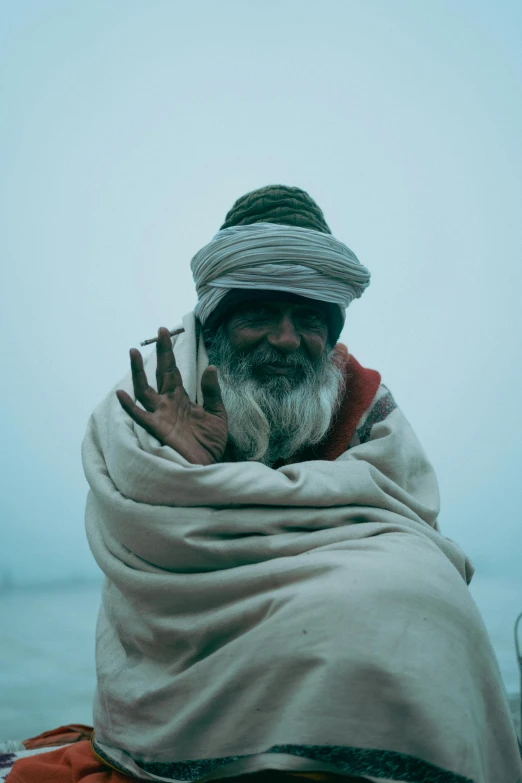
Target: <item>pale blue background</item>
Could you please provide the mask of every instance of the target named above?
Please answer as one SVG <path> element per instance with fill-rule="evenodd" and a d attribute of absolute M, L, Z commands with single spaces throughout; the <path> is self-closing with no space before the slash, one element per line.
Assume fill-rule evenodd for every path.
<path fill-rule="evenodd" d="M 519 687 L 511 628 L 522 605 L 521 467 L 522 129 L 522 3 L 509 1 L 327 0 L 189 0 L 122 0 L 75 2 L 12 0 L 0 6 L 0 188 L 2 465 L 0 574 L 5 584 L 26 585 L 96 579 L 97 571 L 84 538 L 83 516 L 86 487 L 80 460 L 80 446 L 89 413 L 128 368 L 128 348 L 155 334 L 159 324 L 173 327 L 196 302 L 188 261 L 216 233 L 233 201 L 247 191 L 271 183 L 297 184 L 317 199 L 334 234 L 349 245 L 374 275 L 368 292 L 350 307 L 342 337 L 360 362 L 379 371 L 420 438 L 438 473 L 442 496 L 441 529 L 468 552 L 477 569 L 472 588 L 492 636 L 509 691 Z"/>

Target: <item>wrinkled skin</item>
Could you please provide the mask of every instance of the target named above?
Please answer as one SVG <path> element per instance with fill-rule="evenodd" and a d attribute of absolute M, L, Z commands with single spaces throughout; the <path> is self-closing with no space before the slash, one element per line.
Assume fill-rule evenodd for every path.
<path fill-rule="evenodd" d="M 228 438 L 227 416 L 222 400 L 216 367 L 211 365 L 204 371 L 201 382 L 203 397 L 203 406 L 191 402 L 185 390 L 175 361 L 170 335 L 167 329 L 163 327 L 158 330 L 157 350 L 157 392 L 149 385 L 143 365 L 142 354 L 136 349 L 131 349 L 130 358 L 135 397 L 146 410 L 139 408 L 129 395 L 120 389 L 116 392 L 119 402 L 128 415 L 161 443 L 174 449 L 192 464 L 209 465 L 222 461 Z M 303 304 L 286 301 L 283 296 L 280 301 L 245 303 L 233 312 L 226 326 L 227 335 L 234 350 L 244 354 L 266 342 L 281 353 L 281 363 L 263 366 L 260 370 L 266 376 L 277 374 L 291 374 L 295 369 L 284 366 L 286 355 L 296 352 L 304 352 L 315 362 L 322 356 L 327 346 L 328 329 L 324 315 L 311 299 Z"/>
<path fill-rule="evenodd" d="M 171 447 L 193 464 L 210 465 L 221 461 L 228 437 L 227 417 L 221 398 L 216 368 L 210 365 L 203 373 L 201 384 L 204 402 L 203 406 L 192 403 L 184 388 L 179 370 L 176 365 L 169 332 L 166 328 L 159 328 L 156 346 L 157 356 L 157 367 L 156 376 L 158 393 L 148 383 L 141 354 L 137 349 L 131 349 L 130 356 L 135 397 L 146 410 L 139 408 L 128 394 L 120 389 L 116 393 L 121 405 L 131 418 L 164 445 Z"/>

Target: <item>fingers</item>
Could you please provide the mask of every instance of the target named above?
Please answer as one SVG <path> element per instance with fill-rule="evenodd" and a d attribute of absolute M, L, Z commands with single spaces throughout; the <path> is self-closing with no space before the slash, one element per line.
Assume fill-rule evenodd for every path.
<path fill-rule="evenodd" d="M 201 380 L 201 386 L 203 397 L 203 407 L 208 412 L 221 417 L 226 417 L 226 413 L 222 398 L 218 379 L 217 368 L 211 364 L 203 373 Z"/>
<path fill-rule="evenodd" d="M 146 374 L 144 370 L 142 357 L 140 352 L 136 349 L 130 349 L 130 356 L 133 384 L 135 397 L 143 406 L 148 411 L 154 411 L 157 406 L 157 394 L 153 388 L 149 386 Z"/>
<path fill-rule="evenodd" d="M 151 434 L 155 435 L 154 431 L 152 431 L 149 420 L 149 414 L 138 407 L 129 395 L 124 390 L 117 390 L 116 395 L 122 407 L 131 418 Z"/>
<path fill-rule="evenodd" d="M 163 394 L 172 392 L 180 386 L 183 387 L 181 375 L 176 365 L 171 339 L 170 333 L 165 327 L 161 327 L 158 331 L 158 339 L 156 344 L 157 362 L 156 377 L 158 393 Z"/>

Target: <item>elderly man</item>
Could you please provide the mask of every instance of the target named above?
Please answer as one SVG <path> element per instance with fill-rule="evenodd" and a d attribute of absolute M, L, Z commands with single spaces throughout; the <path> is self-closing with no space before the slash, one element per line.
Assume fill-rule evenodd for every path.
<path fill-rule="evenodd" d="M 191 261 L 199 302 L 173 333 L 160 327 L 155 351 L 144 361 L 138 350 L 131 350 L 131 372 L 92 415 L 82 454 L 90 488 L 86 516 L 89 545 L 106 576 L 97 632 L 97 688 L 93 750 L 101 761 L 125 774 L 147 780 L 192 781 L 251 775 L 316 777 L 343 776 L 346 780 L 469 783 L 514 783 L 522 780 L 522 764 L 495 655 L 467 586 L 474 570 L 460 548 L 439 533 L 437 479 L 412 429 L 375 370 L 364 369 L 338 340 L 348 306 L 369 285 L 369 272 L 343 243 L 333 237 L 317 204 L 302 190 L 271 185 L 237 201 L 219 232 Z"/>

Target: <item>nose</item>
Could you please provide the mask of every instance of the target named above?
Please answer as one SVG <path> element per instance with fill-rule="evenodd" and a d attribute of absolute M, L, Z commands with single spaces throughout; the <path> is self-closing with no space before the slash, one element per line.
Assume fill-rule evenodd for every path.
<path fill-rule="evenodd" d="M 301 338 L 297 331 L 291 318 L 285 314 L 274 326 L 267 335 L 267 340 L 269 344 L 284 353 L 291 353 L 299 349 L 301 344 Z"/>

